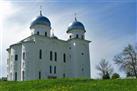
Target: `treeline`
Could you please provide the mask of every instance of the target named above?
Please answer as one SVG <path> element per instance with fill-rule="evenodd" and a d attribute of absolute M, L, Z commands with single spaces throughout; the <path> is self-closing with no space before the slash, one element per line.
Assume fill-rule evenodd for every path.
<path fill-rule="evenodd" d="M 124 71 L 125 72 L 127 77 L 133 77 L 137 79 L 137 46 L 133 46 L 129 44 L 129 45 L 122 50 L 121 53 L 117 54 L 119 55 L 114 56 L 113 60 L 114 64 L 116 64 L 119 68 L 120 71 Z M 112 64 L 110 64 L 107 60 L 103 59 L 98 63 L 100 64 L 96 65 L 96 68 L 99 72 L 99 77 L 100 75 L 102 79 L 111 79 L 109 78 L 115 79 L 120 77 L 121 76 L 117 73 L 114 73 L 114 68 L 113 70 Z"/>

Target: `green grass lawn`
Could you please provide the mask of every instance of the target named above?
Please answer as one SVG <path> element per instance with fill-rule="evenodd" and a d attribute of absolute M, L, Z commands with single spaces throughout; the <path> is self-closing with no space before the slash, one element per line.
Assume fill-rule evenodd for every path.
<path fill-rule="evenodd" d="M 137 79 L 131 79 L 119 80 L 121 79 L 117 80 L 96 80 L 80 79 L 49 79 L 47 80 L 42 80 L 28 81 L 18 82 L 20 81 L 14 82 L 16 81 L 0 81 L 0 91 L 137 91 Z"/>

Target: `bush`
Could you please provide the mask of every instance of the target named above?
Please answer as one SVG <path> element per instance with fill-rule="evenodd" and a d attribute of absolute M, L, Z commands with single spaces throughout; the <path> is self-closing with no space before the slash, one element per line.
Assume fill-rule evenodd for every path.
<path fill-rule="evenodd" d="M 102 79 L 110 79 L 110 76 L 108 72 L 104 75 L 103 75 Z"/>
<path fill-rule="evenodd" d="M 7 81 L 7 77 L 2 77 L 1 79 L 0 77 L 0 81 Z"/>
<path fill-rule="evenodd" d="M 118 73 L 114 73 L 112 76 L 112 79 L 116 79 L 121 77 L 120 76 Z"/>

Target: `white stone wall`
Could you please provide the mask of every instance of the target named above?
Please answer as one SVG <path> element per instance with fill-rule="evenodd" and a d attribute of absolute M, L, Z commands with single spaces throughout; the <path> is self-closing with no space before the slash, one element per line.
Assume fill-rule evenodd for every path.
<path fill-rule="evenodd" d="M 21 68 L 21 53 L 22 49 L 21 51 L 21 45 L 19 44 L 20 45 L 15 45 L 10 48 L 9 51 L 10 54 L 9 55 L 8 70 L 8 80 L 15 80 L 15 72 L 17 72 L 17 80 L 20 80 L 21 78 L 21 72 L 20 74 L 21 70 L 20 72 Z M 17 61 L 15 61 L 15 55 L 18 55 L 18 57 Z"/>
<path fill-rule="evenodd" d="M 78 39 L 73 39 L 69 41 L 70 47 L 71 47 L 70 51 L 71 57 L 71 62 L 73 74 L 73 77 L 78 78 L 80 77 L 85 78 L 90 78 L 90 63 L 89 52 L 88 45 L 89 47 L 89 42 L 84 40 Z"/>
<path fill-rule="evenodd" d="M 61 40 L 53 38 L 43 36 L 35 35 L 34 35 L 32 36 L 24 42 L 22 42 L 19 44 L 14 45 L 9 48 L 10 57 L 9 61 L 8 66 L 13 65 L 13 69 L 12 67 L 8 68 L 8 80 L 15 80 L 14 76 L 15 78 L 14 72 L 17 72 L 18 74 L 18 80 L 23 80 L 22 77 L 22 71 L 24 71 L 24 80 L 30 80 L 39 79 L 39 72 L 41 72 L 41 79 L 45 79 L 49 77 L 49 76 L 53 76 L 59 78 L 63 78 L 63 74 L 65 74 L 65 77 L 72 77 L 76 78 L 79 77 L 90 78 L 90 68 L 89 49 L 89 42 L 85 40 L 79 39 L 74 39 L 66 41 Z M 54 70 L 54 65 L 55 67 L 56 65 L 56 74 L 54 74 L 54 71 L 53 69 L 51 74 L 50 72 L 50 64 Z M 18 54 L 18 60 L 19 61 L 15 62 L 13 57 L 14 57 L 15 54 Z M 40 48 L 42 51 L 42 59 L 39 58 L 39 52 Z M 66 55 L 66 61 L 64 64 L 63 58 L 63 54 L 65 53 Z M 52 51 L 53 56 L 52 58 L 52 62 L 50 59 L 50 51 Z M 55 51 L 57 54 L 57 61 L 55 61 Z M 23 61 L 23 51 L 25 54 L 25 58 Z M 12 77 L 10 76 L 10 72 L 14 73 L 13 74 Z M 83 55 L 81 54 L 82 52 L 83 54 Z M 82 70 L 83 68 L 83 72 Z"/>
<path fill-rule="evenodd" d="M 37 50 L 38 51 L 34 53 L 40 52 L 39 51 L 39 49 L 42 49 L 42 55 L 43 53 L 42 57 L 41 64 L 39 62 L 40 68 L 39 66 L 39 70 L 41 70 L 44 75 L 43 79 L 44 78 L 50 76 L 56 76 L 57 78 L 61 78 L 63 73 L 66 72 L 67 66 L 68 68 L 67 63 L 63 63 L 63 54 L 64 52 L 67 56 L 67 43 L 64 41 L 60 41 L 56 39 L 46 38 L 48 37 L 37 36 L 36 39 L 35 46 Z M 51 64 L 52 68 L 55 66 L 56 66 L 56 74 L 52 73 L 50 75 L 49 71 L 49 67 Z M 51 50 L 53 55 L 52 59 L 53 58 L 51 62 L 50 60 L 50 52 Z M 54 55 L 55 51 L 57 54 L 57 61 L 55 61 L 55 53 Z M 36 61 L 40 59 L 38 57 L 38 59 Z"/>

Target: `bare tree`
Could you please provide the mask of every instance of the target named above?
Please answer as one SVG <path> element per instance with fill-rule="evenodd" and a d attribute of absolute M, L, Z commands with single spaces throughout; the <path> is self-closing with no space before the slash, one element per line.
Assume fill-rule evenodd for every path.
<path fill-rule="evenodd" d="M 114 59 L 115 63 L 119 65 L 121 70 L 123 70 L 127 72 L 127 74 L 129 74 L 135 76 L 137 79 L 137 49 L 132 46 L 133 45 L 127 45 L 129 46 L 125 47 L 122 53 L 114 57 Z"/>
<path fill-rule="evenodd" d="M 98 65 L 96 67 L 97 70 L 101 72 L 99 74 L 102 78 L 103 79 L 109 79 L 111 74 L 112 74 L 113 70 L 113 69 L 109 63 L 109 62 L 104 59 L 102 59 Z"/>

